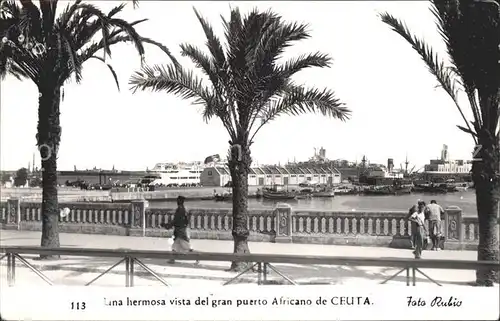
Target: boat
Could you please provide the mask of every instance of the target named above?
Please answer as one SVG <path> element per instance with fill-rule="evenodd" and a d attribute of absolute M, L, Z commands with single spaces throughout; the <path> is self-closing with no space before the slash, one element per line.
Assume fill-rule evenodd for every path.
<path fill-rule="evenodd" d="M 296 199 L 308 199 L 312 198 L 313 194 L 313 189 L 309 188 L 306 188 L 302 189 L 297 192 L 294 190 L 292 190 L 292 193 L 295 193 L 296 197 Z"/>
<path fill-rule="evenodd" d="M 397 195 L 411 194 L 412 192 L 412 186 L 399 186 L 394 188 L 394 194 Z"/>
<path fill-rule="evenodd" d="M 296 199 L 296 194 L 291 192 L 283 191 L 263 191 L 263 195 L 262 195 L 264 199 L 277 200 L 291 200 Z"/>
<path fill-rule="evenodd" d="M 296 199 L 297 195 L 296 191 L 291 192 L 287 190 L 281 189 L 283 188 L 279 189 L 277 185 L 275 185 L 270 188 L 264 188 L 262 192 L 262 196 L 264 199 L 275 200 L 289 200 Z"/>
<path fill-rule="evenodd" d="M 358 191 L 354 188 L 350 188 L 346 186 L 342 186 L 344 187 L 338 187 L 334 189 L 335 196 L 336 195 L 353 195 L 358 194 Z"/>
<path fill-rule="evenodd" d="M 299 191 L 297 195 L 300 196 L 304 196 L 311 197 L 313 193 L 313 189 L 309 188 L 304 188 Z"/>
<path fill-rule="evenodd" d="M 448 188 L 446 184 L 441 184 L 437 185 L 432 183 L 427 186 L 424 187 L 423 192 L 426 193 L 440 194 L 444 194 L 448 192 Z"/>
<path fill-rule="evenodd" d="M 392 190 L 391 186 L 377 186 L 377 187 L 366 189 L 363 191 L 364 195 L 373 196 L 393 195 L 394 195 L 394 191 Z"/>
<path fill-rule="evenodd" d="M 225 193 L 221 194 L 215 194 L 214 197 L 215 201 L 230 201 L 234 198 L 233 197 L 232 193 Z"/>
<path fill-rule="evenodd" d="M 459 191 L 463 192 L 467 191 L 469 187 L 467 183 L 461 183 L 455 186 L 455 187 L 457 191 Z"/>
<path fill-rule="evenodd" d="M 313 191 L 312 193 L 312 197 L 322 197 L 320 198 L 329 197 L 334 197 L 335 195 L 335 193 L 333 189 L 331 188 L 325 187 L 318 190 Z"/>
<path fill-rule="evenodd" d="M 398 185 L 394 186 L 388 185 L 384 185 L 386 186 L 374 186 L 373 188 L 367 189 L 364 192 L 365 195 L 401 195 L 410 194 L 412 190 L 412 186 L 406 185 Z"/>

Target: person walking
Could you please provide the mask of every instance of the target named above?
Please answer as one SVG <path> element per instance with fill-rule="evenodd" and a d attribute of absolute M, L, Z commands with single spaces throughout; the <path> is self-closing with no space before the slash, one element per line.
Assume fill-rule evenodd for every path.
<path fill-rule="evenodd" d="M 416 259 L 420 259 L 424 245 L 424 241 L 426 233 L 425 230 L 425 214 L 424 214 L 426 206 L 425 207 L 425 202 L 419 202 L 418 206 L 414 205 L 411 209 L 411 213 L 409 216 L 409 220 L 411 224 L 411 229 L 414 248 L 413 254 L 414 254 Z"/>
<path fill-rule="evenodd" d="M 168 223 L 162 223 L 161 226 L 168 229 L 174 228 L 173 237 L 174 235 L 174 241 L 172 247 L 172 252 L 181 252 L 179 253 L 193 252 L 193 249 L 190 243 L 190 238 L 188 226 L 189 224 L 189 218 L 186 210 L 184 206 L 185 197 L 181 196 L 178 196 L 177 201 L 177 208 L 172 221 Z M 168 262 L 172 264 L 176 261 L 172 259 Z M 196 264 L 200 263 L 197 259 Z"/>
<path fill-rule="evenodd" d="M 439 242 L 441 235 L 441 218 L 444 214 L 444 210 L 441 206 L 437 204 L 436 200 L 431 200 L 429 206 L 428 204 L 427 209 L 429 224 L 429 235 L 432 242 L 432 249 L 430 250 L 436 251 L 440 250 Z"/>

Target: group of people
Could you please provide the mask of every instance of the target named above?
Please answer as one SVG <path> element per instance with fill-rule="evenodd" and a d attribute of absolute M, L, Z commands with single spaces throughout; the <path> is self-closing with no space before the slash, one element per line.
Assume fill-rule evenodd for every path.
<path fill-rule="evenodd" d="M 432 246 L 431 250 L 436 251 L 440 250 L 441 232 L 441 221 L 444 211 L 442 207 L 437 204 L 436 200 L 431 200 L 428 205 L 420 199 L 417 204 L 412 206 L 409 211 L 408 218 L 411 225 L 411 238 L 412 248 L 414 249 L 413 253 L 416 259 L 420 259 L 422 252 L 424 249 L 428 240 L 432 241 Z M 428 220 L 428 227 L 424 224 Z"/>

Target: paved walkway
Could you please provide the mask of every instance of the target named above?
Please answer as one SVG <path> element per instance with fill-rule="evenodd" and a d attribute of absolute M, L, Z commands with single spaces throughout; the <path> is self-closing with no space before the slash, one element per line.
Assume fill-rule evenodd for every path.
<path fill-rule="evenodd" d="M 298 283 L 351 285 L 356 284 L 377 284 L 398 271 L 393 268 L 341 266 L 274 264 L 280 271 Z M 225 271 L 230 264 L 223 262 L 202 262 L 198 266 L 191 262 L 181 262 L 171 265 L 162 260 L 143 260 L 150 268 L 172 285 L 220 285 L 237 274 Z M 283 244 L 256 242 L 250 244 L 250 250 L 254 253 L 298 254 L 317 255 L 402 258 L 412 258 L 411 250 L 407 250 L 373 247 L 296 244 Z M 83 285 L 115 263 L 116 259 L 77 257 L 64 257 L 56 261 L 37 261 L 28 256 L 29 262 L 40 269 L 57 285 Z M 83 234 L 69 234 L 61 233 L 60 238 L 62 247 L 75 247 L 117 249 L 158 250 L 169 248 L 167 238 L 110 236 Z M 444 285 L 463 285 L 475 280 L 475 271 L 424 269 L 424 272 Z M 40 242 L 40 232 L 0 230 L 0 245 L 38 246 Z M 232 253 L 233 245 L 232 241 L 205 240 L 192 240 L 193 247 L 198 251 Z M 435 252 L 425 251 L 423 257 L 432 259 L 476 260 L 476 251 L 443 251 Z M 44 281 L 19 263 L 16 269 L 16 285 L 44 285 Z M 96 286 L 124 286 L 124 264 L 122 264 L 96 282 Z M 162 285 L 137 266 L 135 286 Z M 0 265 L 0 286 L 6 286 L 6 262 L 4 258 Z M 405 277 L 401 275 L 388 283 L 405 286 Z M 255 282 L 256 273 L 248 273 L 240 282 Z M 422 276 L 418 276 L 418 285 L 435 286 Z M 281 279 L 272 272 L 268 279 L 277 281 Z"/>

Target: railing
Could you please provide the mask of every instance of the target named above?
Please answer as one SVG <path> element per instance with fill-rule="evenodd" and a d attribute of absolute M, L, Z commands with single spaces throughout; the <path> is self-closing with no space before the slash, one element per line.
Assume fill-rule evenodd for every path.
<path fill-rule="evenodd" d="M 487 269 L 500 270 L 500 262 L 482 261 L 410 259 L 402 258 L 374 258 L 319 256 L 260 254 L 240 254 L 199 252 L 179 253 L 163 251 L 147 251 L 115 249 L 65 248 L 52 249 L 37 247 L 8 247 L 0 247 L 0 253 L 5 253 L 0 259 L 7 258 L 7 277 L 9 286 L 15 285 L 16 259 L 31 270 L 49 285 L 54 284 L 49 278 L 20 255 L 29 254 L 52 256 L 58 256 L 62 255 L 101 258 L 116 258 L 120 260 L 105 271 L 84 285 L 89 286 L 124 261 L 126 266 L 125 277 L 125 287 L 134 287 L 135 264 L 140 266 L 164 285 L 169 286 L 167 282 L 140 260 L 147 259 L 162 259 L 185 260 L 231 262 L 251 262 L 245 270 L 223 284 L 227 285 L 232 283 L 246 273 L 252 270 L 257 272 L 257 284 L 268 284 L 267 279 L 269 269 L 292 285 L 300 285 L 278 270 L 273 264 L 324 265 L 347 266 L 371 266 L 400 268 L 398 272 L 380 283 L 385 284 L 406 270 L 406 285 L 416 285 L 416 274 L 419 273 L 437 285 L 442 285 L 419 269 L 425 268 L 457 270 L 466 270 Z"/>
<path fill-rule="evenodd" d="M 305 243 L 363 245 L 373 245 L 403 247 L 409 246 L 410 229 L 406 217 L 408 212 L 364 212 L 314 211 L 294 210 L 288 207 L 274 209 L 248 210 L 247 223 L 251 241 L 267 241 Z M 65 232 L 126 235 L 135 236 L 165 236 L 171 233 L 160 227 L 162 223 L 172 220 L 175 210 L 166 208 L 150 208 L 143 199 L 129 203 L 88 203 L 82 202 L 60 203 L 60 208 L 67 207 L 71 210 L 69 215 L 60 219 L 60 231 Z M 214 239 L 231 239 L 232 215 L 231 209 L 203 209 L 189 208 L 191 234 L 193 238 Z M 478 242 L 478 218 L 463 217 L 461 209 L 457 207 L 448 207 L 442 225 L 442 233 L 446 238 L 446 246 L 450 249 L 476 249 Z M 2 228 L 25 230 L 39 230 L 41 226 L 41 204 L 36 202 L 25 202 L 18 199 L 9 199 L 7 203 L 0 203 Z"/>

